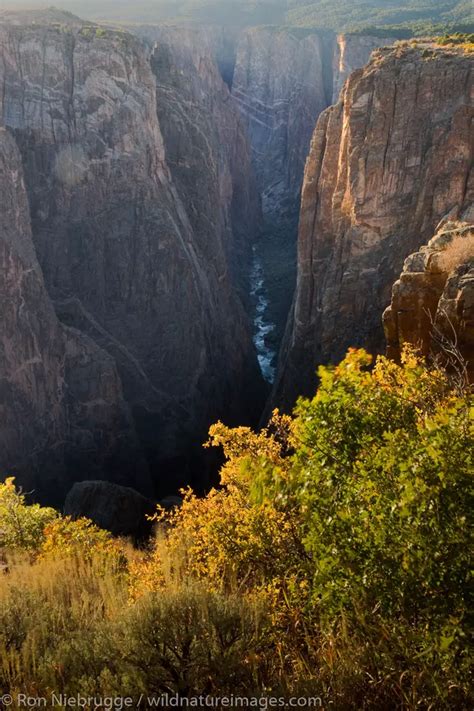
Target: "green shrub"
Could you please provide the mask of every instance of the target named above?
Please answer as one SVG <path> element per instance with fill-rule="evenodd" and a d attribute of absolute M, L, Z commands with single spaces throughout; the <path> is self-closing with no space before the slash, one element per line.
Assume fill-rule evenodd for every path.
<path fill-rule="evenodd" d="M 469 700 L 469 660 L 468 655 L 469 523 L 472 519 L 473 434 L 471 421 L 472 397 L 469 391 L 461 395 L 441 369 L 429 366 L 412 351 L 406 350 L 400 365 L 381 357 L 371 370 L 371 358 L 362 351 L 351 351 L 338 367 L 319 369 L 320 386 L 314 399 L 300 401 L 293 419 L 275 417 L 268 429 L 256 435 L 244 427 L 230 430 L 219 424 L 211 429 L 212 444 L 222 445 L 228 461 L 222 472 L 222 487 L 202 500 L 188 493 L 182 508 L 169 515 L 166 539 L 159 538 L 152 554 L 133 571 L 133 594 L 152 589 L 166 592 L 170 579 L 178 590 L 194 579 L 223 594 L 255 595 L 269 610 L 273 644 L 282 648 L 282 659 L 272 666 L 271 678 L 278 678 L 286 690 L 315 686 L 346 708 L 463 708 Z"/>
<path fill-rule="evenodd" d="M 124 640 L 120 645 L 125 659 L 138 677 L 141 690 L 154 693 L 173 692 L 182 696 L 208 694 L 258 691 L 258 680 L 252 660 L 267 647 L 267 653 L 272 652 L 265 640 L 265 630 L 263 613 L 240 597 L 222 595 L 206 591 L 205 587 L 195 585 L 178 591 L 164 590 L 144 596 L 131 608 L 122 625 Z"/>
<path fill-rule="evenodd" d="M 469 521 L 472 522 L 474 453 L 472 395 L 457 396 L 451 391 L 448 379 L 440 369 L 429 369 L 413 352 L 405 351 L 402 366 L 381 357 L 372 371 L 367 370 L 370 360 L 365 353 L 353 350 L 337 368 L 321 368 L 319 374 L 321 383 L 315 398 L 299 402 L 293 434 L 296 452 L 290 476 L 278 481 L 274 492 L 299 506 L 304 544 L 312 563 L 312 604 L 323 634 L 342 640 L 347 632 L 377 658 L 370 672 L 384 678 L 388 670 L 398 693 L 404 698 L 398 681 L 401 677 L 409 688 L 416 686 L 422 700 L 424 692 L 433 704 L 437 698 L 451 704 L 450 688 L 455 697 L 468 693 L 468 593 L 470 585 Z"/>
<path fill-rule="evenodd" d="M 25 497 L 21 490 L 16 488 L 14 478 L 9 476 L 0 486 L 0 548 L 34 550 L 39 548 L 43 544 L 45 527 L 56 519 L 58 515 L 56 511 L 50 508 L 42 507 L 37 504 L 27 505 Z"/>
<path fill-rule="evenodd" d="M 341 609 L 349 611 L 362 602 L 369 609 L 376 607 L 383 613 L 436 624 L 436 619 L 447 621 L 453 614 L 459 623 L 465 614 L 468 570 L 466 523 L 470 516 L 472 485 L 473 445 L 468 399 L 450 395 L 448 381 L 441 371 L 428 371 L 413 354 L 406 353 L 402 367 L 381 358 L 373 372 L 366 372 L 368 361 L 364 353 L 354 352 L 336 369 L 320 369 L 321 384 L 315 399 L 299 403 L 297 414 L 298 451 L 290 486 L 306 515 L 305 546 L 315 562 L 314 588 L 319 608 L 331 617 Z"/>
<path fill-rule="evenodd" d="M 90 519 L 82 518 L 74 520 L 68 516 L 56 518 L 44 528 L 44 537 L 40 551 L 42 557 L 64 559 L 70 556 L 75 556 L 84 561 L 98 560 L 106 572 L 120 571 L 125 564 L 125 551 L 123 543 L 119 540 L 113 538 L 112 534 L 98 527 Z"/>

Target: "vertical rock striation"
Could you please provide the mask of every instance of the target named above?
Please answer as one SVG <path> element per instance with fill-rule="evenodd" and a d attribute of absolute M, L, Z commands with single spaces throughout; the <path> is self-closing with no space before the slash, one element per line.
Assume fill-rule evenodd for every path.
<path fill-rule="evenodd" d="M 138 36 L 149 44 L 153 45 L 158 41 L 166 43 L 189 52 L 193 53 L 214 62 L 223 80 L 230 89 L 232 85 L 236 59 L 236 50 L 239 33 L 238 28 L 230 26 L 189 24 L 175 25 L 167 23 L 160 25 L 153 24 L 139 25 L 132 25 L 128 27 L 129 32 Z"/>
<path fill-rule="evenodd" d="M 296 30 L 278 30 L 270 28 L 252 28 L 242 32 L 237 41 L 236 61 L 232 85 L 232 93 L 237 102 L 245 123 L 252 148 L 253 160 L 262 197 L 264 213 L 279 219 L 286 216 L 293 219 L 293 213 L 298 207 L 304 168 L 316 120 L 324 109 L 337 100 L 344 83 L 351 72 L 367 63 L 373 50 L 394 40 L 360 35 L 337 35 Z"/>
<path fill-rule="evenodd" d="M 393 45 L 393 38 L 387 38 L 356 34 L 338 34 L 334 44 L 333 62 L 332 73 L 333 77 L 332 104 L 337 103 L 340 94 L 346 81 L 354 70 L 361 68 L 368 62 L 373 51 L 380 47 Z"/>
<path fill-rule="evenodd" d="M 339 360 L 349 346 L 363 346 L 376 353 L 383 349 L 383 333 L 380 317 L 390 300 L 391 287 L 400 272 L 405 258 L 429 239 L 443 217 L 473 219 L 474 177 L 472 166 L 472 137 L 473 101 L 472 58 L 459 53 L 427 47 L 423 50 L 399 45 L 396 49 L 379 50 L 366 68 L 354 72 L 345 86 L 338 103 L 321 115 L 315 130 L 305 171 L 299 229 L 298 276 L 293 312 L 288 325 L 275 392 L 276 401 L 291 404 L 296 395 L 313 390 L 316 364 Z"/>
<path fill-rule="evenodd" d="M 201 235 L 198 224 L 200 205 L 195 205 L 196 215 L 189 215 L 167 165 L 157 111 L 156 81 L 142 43 L 127 33 L 106 30 L 66 18 L 62 25 L 0 26 L 0 117 L 14 134 L 21 150 L 32 217 L 33 237 L 47 288 L 62 321 L 84 332 L 116 361 L 145 452 L 163 493 L 191 478 L 187 470 L 190 448 L 198 449 L 210 422 L 220 417 L 248 420 L 252 389 L 260 377 L 246 317 L 235 291 L 222 235 L 211 230 Z M 166 475 L 173 481 L 161 486 Z"/>
<path fill-rule="evenodd" d="M 168 163 L 174 183 L 183 202 L 199 246 L 208 262 L 222 275 L 229 265 L 234 281 L 241 293 L 248 294 L 247 280 L 250 267 L 251 248 L 260 227 L 261 218 L 259 198 L 251 162 L 249 143 L 236 105 L 218 69 L 212 37 L 201 29 L 165 28 L 157 31 L 151 61 L 157 87 L 157 111 Z"/>
<path fill-rule="evenodd" d="M 27 490 L 34 490 L 37 498 L 59 504 L 75 478 L 90 478 L 101 474 L 117 482 L 127 481 L 143 491 L 150 491 L 147 468 L 139 449 L 129 411 L 123 399 L 120 379 L 112 359 L 86 336 L 59 323 L 46 290 L 33 245 L 28 204 L 20 156 L 14 140 L 5 129 L 0 128 L 0 193 L 3 199 L 0 214 L 0 295 L 2 306 L 0 314 L 0 470 L 2 475 L 14 475 Z"/>
<path fill-rule="evenodd" d="M 322 40 L 314 33 L 301 38 L 286 31 L 253 28 L 243 32 L 238 44 L 232 92 L 244 119 L 252 148 L 253 159 L 265 214 L 275 216 L 292 215 L 298 201 L 305 160 L 316 118 L 327 105 L 323 76 L 324 48 Z"/>

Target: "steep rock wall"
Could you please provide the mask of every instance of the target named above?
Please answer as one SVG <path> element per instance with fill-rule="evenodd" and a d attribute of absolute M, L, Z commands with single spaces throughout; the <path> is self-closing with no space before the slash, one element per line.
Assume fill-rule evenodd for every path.
<path fill-rule="evenodd" d="M 334 43 L 332 74 L 333 78 L 332 89 L 332 99 L 331 103 L 337 103 L 340 94 L 345 82 L 353 71 L 362 67 L 368 62 L 373 51 L 380 47 L 393 45 L 393 38 L 388 38 L 361 35 L 357 34 L 338 34 Z"/>
<path fill-rule="evenodd" d="M 127 30 L 138 36 L 150 44 L 160 41 L 172 44 L 202 57 L 211 58 L 217 67 L 222 78 L 230 89 L 232 85 L 236 59 L 236 51 L 239 34 L 238 28 L 227 26 L 212 25 L 180 24 L 175 25 L 166 23 L 161 25 L 154 24 L 138 25 L 129 25 Z"/>
<path fill-rule="evenodd" d="M 197 28 L 165 28 L 156 31 L 151 63 L 157 86 L 157 111 L 165 148 L 167 163 L 180 196 L 184 203 L 197 240 L 207 262 L 216 264 L 217 271 L 223 273 L 229 264 L 235 283 L 242 293 L 248 294 L 247 278 L 250 268 L 251 249 L 260 227 L 261 219 L 260 203 L 250 156 L 250 147 L 240 115 L 217 66 L 210 33 Z"/>
<path fill-rule="evenodd" d="M 268 318 L 275 325 L 266 338 L 270 347 L 277 353 L 281 343 L 296 281 L 296 241 L 301 189 L 306 161 L 314 128 L 321 112 L 337 98 L 344 82 L 351 71 L 366 64 L 374 48 L 386 43 L 385 39 L 361 36 L 336 35 L 325 33 L 253 28 L 242 32 L 237 41 L 235 70 L 233 75 L 232 94 L 236 100 L 248 133 L 252 149 L 252 158 L 262 199 L 265 226 L 259 248 L 268 302 Z"/>
<path fill-rule="evenodd" d="M 230 272 L 218 241 L 205 242 L 196 233 L 167 167 L 161 131 L 157 118 L 155 78 L 141 42 L 126 33 L 72 23 L 61 26 L 0 27 L 0 117 L 14 133 L 21 151 L 32 216 L 33 236 L 48 290 L 62 321 L 83 331 L 115 358 L 147 457 L 158 480 L 170 478 L 169 489 L 189 479 L 187 447 L 199 447 L 210 422 L 219 417 L 249 420 L 249 408 L 245 398 L 255 383 L 256 359 L 244 312 L 233 288 Z"/>
<path fill-rule="evenodd" d="M 215 217 L 202 209 L 203 201 L 196 202 L 196 195 L 204 196 L 211 186 L 207 176 L 227 169 L 229 164 L 228 145 L 240 159 L 233 160 L 233 182 L 240 195 L 245 195 L 244 183 L 250 186 L 250 195 L 255 192 L 247 161 L 248 150 L 240 129 L 236 134 L 235 106 L 241 115 L 243 130 L 248 137 L 258 190 L 262 197 L 264 222 L 257 248 L 257 261 L 253 268 L 262 270 L 268 327 L 263 337 L 267 351 L 277 353 L 281 342 L 294 288 L 296 273 L 296 240 L 301 184 L 311 137 L 318 116 L 337 95 L 349 73 L 367 62 L 373 49 L 389 40 L 361 36 L 256 28 L 238 31 L 216 26 L 149 26 L 130 27 L 133 32 L 155 45 L 153 63 L 157 77 L 158 111 L 168 162 L 178 186 L 185 180 L 184 201 L 198 206 L 206 221 Z M 217 74 L 217 69 L 231 89 L 233 101 L 229 100 Z M 245 201 L 239 200 L 235 214 L 246 215 Z M 199 159 L 212 153 L 220 160 L 200 163 Z M 193 179 L 195 168 L 200 168 L 201 179 L 197 185 Z M 235 179 L 235 170 L 241 164 L 241 181 Z M 238 233 L 249 234 L 248 223 Z M 245 265 L 246 260 L 238 259 L 237 263 Z"/>
<path fill-rule="evenodd" d="M 322 41 L 317 35 L 309 35 L 301 39 L 286 31 L 274 31 L 270 29 L 251 29 L 244 32 L 239 39 L 232 90 L 246 125 L 251 144 L 258 183 L 262 194 L 263 209 L 266 214 L 284 215 L 287 210 L 291 213 L 298 198 L 306 155 L 316 118 L 327 105 L 323 76 L 324 49 Z"/>
<path fill-rule="evenodd" d="M 254 164 L 266 214 L 282 216 L 293 211 L 298 204 L 305 163 L 316 121 L 322 111 L 337 100 L 344 83 L 352 71 L 365 65 L 374 49 L 387 44 L 392 44 L 394 40 L 368 36 L 324 33 L 318 33 L 260 28 L 251 28 L 241 33 L 237 39 L 236 62 L 233 78 L 232 90 L 246 125 L 252 148 Z"/>
<path fill-rule="evenodd" d="M 472 168 L 472 136 L 473 100 L 472 59 L 461 54 L 430 48 L 423 50 L 400 46 L 394 49 L 380 50 L 365 68 L 354 72 L 346 84 L 338 103 L 323 113 L 316 126 L 305 171 L 299 229 L 298 276 L 293 312 L 288 325 L 273 400 L 291 405 L 297 395 L 314 389 L 316 364 L 339 360 L 349 346 L 363 346 L 374 352 L 383 350 L 381 314 L 390 301 L 391 286 L 400 272 L 404 259 L 429 239 L 440 220 L 448 215 L 472 219 L 474 180 Z"/>
<path fill-rule="evenodd" d="M 116 482 L 128 481 L 143 491 L 151 490 L 146 465 L 140 451 L 129 412 L 122 395 L 121 382 L 112 359 L 86 336 L 59 323 L 46 290 L 33 245 L 28 204 L 20 156 L 14 140 L 4 128 L 0 128 L 0 193 L 3 199 L 0 214 L 0 403 L 0 477 L 12 474 L 27 491 L 34 490 L 36 498 L 59 504 L 73 481 L 102 475 Z"/>

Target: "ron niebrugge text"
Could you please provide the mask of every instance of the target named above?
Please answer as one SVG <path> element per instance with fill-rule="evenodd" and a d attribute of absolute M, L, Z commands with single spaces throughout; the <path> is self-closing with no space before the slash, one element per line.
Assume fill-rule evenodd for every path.
<path fill-rule="evenodd" d="M 276 708 L 281 709 L 304 708 L 323 708 L 322 698 L 318 697 L 293 697 L 289 698 L 265 696 L 255 697 L 231 696 L 215 696 L 203 695 L 191 697 L 183 697 L 176 694 L 166 694 L 152 696 L 142 695 L 138 698 L 131 697 L 89 696 L 79 694 L 70 696 L 62 693 L 52 693 L 50 697 L 38 697 L 20 693 L 14 696 L 9 694 L 0 696 L 0 709 L 15 708 L 49 708 L 53 707 L 64 708 L 95 709 L 107 709 L 117 711 L 127 708 L 213 708 L 217 709 L 228 708 L 252 708 L 263 709 Z M 327 707 L 331 707 L 330 701 Z"/>

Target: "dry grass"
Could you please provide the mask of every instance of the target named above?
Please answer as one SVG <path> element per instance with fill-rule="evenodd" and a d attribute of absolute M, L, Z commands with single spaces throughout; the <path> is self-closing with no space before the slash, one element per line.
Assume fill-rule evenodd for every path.
<path fill-rule="evenodd" d="M 65 676 L 79 677 L 90 663 L 94 669 L 93 661 L 90 657 L 94 642 L 107 620 L 113 619 L 126 603 L 126 587 L 117 577 L 105 569 L 97 570 L 95 564 L 76 556 L 63 559 L 46 559 L 32 563 L 26 559 L 9 560 L 9 572 L 0 577 L 0 690 L 4 693 L 21 692 L 35 695 L 40 691 L 45 693 L 49 689 L 60 689 L 68 686 L 68 682 L 62 682 Z"/>
<path fill-rule="evenodd" d="M 423 645 L 423 634 L 401 620 L 393 629 L 372 613 L 361 613 L 355 628 L 342 619 L 335 630 L 323 634 L 315 621 L 295 635 L 292 629 L 275 631 L 262 604 L 233 590 L 223 595 L 209 590 L 204 581 L 199 582 L 183 575 L 184 562 L 168 557 L 161 535 L 157 544 L 163 565 L 157 592 L 144 592 L 133 602 L 129 595 L 129 579 L 94 562 L 79 556 L 34 560 L 22 554 L 8 560 L 9 572 L 0 576 L 0 694 L 8 693 L 47 697 L 54 690 L 58 693 L 139 697 L 141 693 L 158 694 L 166 691 L 184 696 L 206 694 L 274 695 L 320 697 L 341 709 L 402 709 L 416 711 L 423 707 L 427 686 L 446 683 L 443 673 L 427 677 L 428 662 L 417 653 Z M 465 690 L 449 691 L 455 708 L 463 708 Z M 143 563 L 144 553 L 134 552 L 130 570 Z"/>
<path fill-rule="evenodd" d="M 474 236 L 471 234 L 465 237 L 459 236 L 454 239 L 440 255 L 438 259 L 438 262 L 443 271 L 450 272 L 460 265 L 467 262 L 470 259 L 474 258 Z"/>
<path fill-rule="evenodd" d="M 447 35 L 435 38 L 435 43 L 439 46 L 445 47 L 451 50 L 459 50 L 467 54 L 474 52 L 474 34 L 462 33 L 455 33 L 451 35 Z"/>
<path fill-rule="evenodd" d="M 256 692 L 272 678 L 278 678 L 271 663 L 261 663 L 259 653 L 267 646 L 265 658 L 271 660 L 273 652 L 265 638 L 265 614 L 261 607 L 233 594 L 221 595 L 192 580 L 178 582 L 179 574 L 169 571 L 160 590 L 143 594 L 137 601 L 130 600 L 128 575 L 104 568 L 104 558 L 98 562 L 78 555 L 32 561 L 30 557 L 18 555 L 8 560 L 9 571 L 0 576 L 0 695 L 7 693 L 47 697 L 52 691 L 73 695 L 77 693 L 139 697 L 141 693 L 178 693 L 182 695 L 211 693 Z"/>

